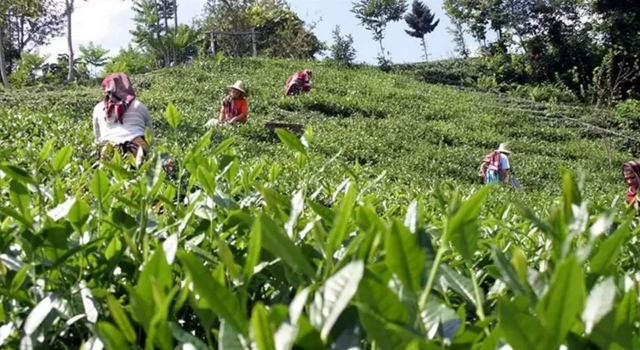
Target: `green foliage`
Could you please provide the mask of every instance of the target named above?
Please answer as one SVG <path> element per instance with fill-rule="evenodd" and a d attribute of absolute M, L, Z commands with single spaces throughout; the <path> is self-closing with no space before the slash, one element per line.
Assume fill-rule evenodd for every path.
<path fill-rule="evenodd" d="M 137 94 L 155 117 L 155 136 L 149 160 L 139 169 L 125 167 L 127 160 L 118 158 L 92 169 L 90 111 L 100 98 L 100 89 L 76 87 L 35 94 L 24 91 L 1 95 L 3 127 L 0 132 L 0 299 L 3 349 L 30 345 L 60 350 L 93 345 L 110 349 L 166 349 L 185 348 L 281 349 L 368 348 L 393 349 L 498 349 L 508 344 L 514 349 L 634 349 L 639 344 L 635 237 L 639 233 L 625 207 L 611 203 L 611 198 L 624 190 L 618 169 L 606 166 L 609 159 L 619 165 L 628 154 L 603 150 L 611 138 L 587 139 L 579 127 L 527 119 L 527 114 L 504 109 L 509 103 L 532 109 L 546 106 L 513 98 L 428 85 L 400 75 L 384 74 L 374 68 L 340 69 L 311 62 L 318 88 L 296 99 L 281 99 L 279 86 L 267 82 L 286 75 L 301 62 L 256 59 L 231 59 L 222 61 L 197 61 L 192 65 L 135 76 L 134 83 L 148 82 Z M 202 133 L 202 124 L 233 76 L 251 81 L 251 116 L 248 124 Z M 479 187 L 475 172 L 484 154 L 505 139 L 513 139 L 512 165 L 525 186 L 516 194 L 503 187 Z M 307 130 L 301 137 L 279 129 L 273 136 L 261 124 L 270 119 L 306 124 Z M 162 152 L 170 152 L 179 165 L 177 177 L 164 176 L 159 167 Z M 588 187 L 556 169 L 561 163 L 588 175 Z"/>
<path fill-rule="evenodd" d="M 243 1 L 237 0 L 221 1 L 209 1 L 205 7 L 201 29 L 205 31 L 232 32 L 247 31 L 253 28 L 257 31 L 257 50 L 259 55 L 276 58 L 311 59 L 326 48 L 313 32 L 316 23 L 305 23 L 289 6 L 286 1 L 278 0 L 259 1 L 255 0 Z M 250 56 L 253 52 L 250 35 L 216 35 L 216 51 L 233 57 Z"/>
<path fill-rule="evenodd" d="M 292 10 L 285 4 L 279 4 L 279 1 L 254 3 L 246 9 L 246 15 L 250 24 L 255 30 L 259 32 L 258 39 L 259 44 L 257 48 L 259 54 L 267 57 L 297 59 L 313 59 L 315 55 L 325 49 L 324 45 L 316 36 L 313 32 L 315 28 L 315 24 L 306 25 L 293 10 Z"/>
<path fill-rule="evenodd" d="M 35 85 L 40 80 L 37 73 L 40 73 L 47 58 L 35 54 L 27 53 L 23 53 L 18 63 L 17 68 L 10 76 L 11 84 L 13 87 L 20 88 Z"/>
<path fill-rule="evenodd" d="M 386 68 L 390 63 L 386 57 L 384 48 L 382 44 L 384 37 L 386 28 L 389 23 L 400 21 L 407 8 L 406 0 L 360 0 L 353 3 L 353 9 L 351 10 L 355 16 L 366 29 L 372 32 L 374 40 L 379 42 L 380 46 L 380 53 L 378 58 L 380 67 Z"/>
<path fill-rule="evenodd" d="M 331 58 L 340 64 L 347 66 L 352 66 L 356 58 L 356 50 L 354 46 L 354 38 L 350 33 L 345 36 L 341 36 L 340 27 L 336 26 L 332 33 L 334 42 L 331 48 Z"/>
<path fill-rule="evenodd" d="M 625 129 L 632 131 L 636 131 L 640 130 L 640 101 L 636 100 L 628 100 L 619 103 L 615 106 L 613 116 L 618 125 Z"/>
<path fill-rule="evenodd" d="M 433 32 L 441 20 L 435 20 L 435 15 L 431 11 L 428 6 L 419 0 L 413 0 L 411 12 L 405 15 L 404 19 L 411 30 L 404 30 L 407 34 L 413 37 L 421 39 L 424 51 L 425 60 L 428 60 L 427 46 L 425 36 L 430 33 Z"/>
<path fill-rule="evenodd" d="M 106 63 L 103 74 L 108 74 L 116 72 L 124 72 L 128 74 L 138 74 L 148 72 L 155 68 L 155 64 L 152 56 L 148 55 L 136 48 L 130 47 L 126 49 L 121 49 L 118 55 L 112 58 L 110 62 Z"/>
<path fill-rule="evenodd" d="M 81 57 L 85 63 L 93 68 L 93 71 L 90 72 L 92 76 L 96 76 L 96 70 L 104 66 L 107 62 L 107 56 L 110 52 L 99 45 L 97 46 L 91 41 L 87 46 L 81 45 L 80 46 Z"/>

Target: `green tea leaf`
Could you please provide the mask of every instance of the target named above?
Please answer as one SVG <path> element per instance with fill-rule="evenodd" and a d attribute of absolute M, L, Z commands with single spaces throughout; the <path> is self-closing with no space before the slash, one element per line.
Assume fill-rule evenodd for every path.
<path fill-rule="evenodd" d="M 390 321 L 399 324 L 407 324 L 410 320 L 407 309 L 398 298 L 398 296 L 391 291 L 384 280 L 369 268 L 365 271 L 364 278 L 360 281 L 360 286 L 357 292 L 358 308 L 365 308 Z"/>
<path fill-rule="evenodd" d="M 414 199 L 410 204 L 407 210 L 405 217 L 404 225 L 407 227 L 412 234 L 415 234 L 417 229 L 419 212 L 418 211 L 418 204 L 417 200 Z"/>
<path fill-rule="evenodd" d="M 172 128 L 174 130 L 176 130 L 180 121 L 181 117 L 180 113 L 176 107 L 171 103 L 169 103 L 166 109 L 165 114 L 166 119 L 168 123 Z"/>
<path fill-rule="evenodd" d="M 73 154 L 74 149 L 72 145 L 67 145 L 61 149 L 57 152 L 53 159 L 52 166 L 53 170 L 57 173 L 61 171 L 70 161 Z"/>
<path fill-rule="evenodd" d="M 336 214 L 328 208 L 322 204 L 309 200 L 308 199 L 307 203 L 312 210 L 323 219 L 328 222 L 334 222 L 335 220 Z"/>
<path fill-rule="evenodd" d="M 251 319 L 251 326 L 253 337 L 257 345 L 258 350 L 275 350 L 275 345 L 273 335 L 270 326 L 267 312 L 263 304 L 259 302 L 253 308 Z"/>
<path fill-rule="evenodd" d="M 12 218 L 26 227 L 29 227 L 32 223 L 23 216 L 23 215 L 12 209 L 7 207 L 4 207 L 0 206 L 0 214 Z"/>
<path fill-rule="evenodd" d="M 477 225 L 476 221 L 483 203 L 489 192 L 490 187 L 486 186 L 477 192 L 462 205 L 449 221 L 447 228 L 449 238 L 456 249 L 469 264 L 473 264 L 474 260 L 474 255 L 477 249 L 478 239 Z"/>
<path fill-rule="evenodd" d="M 221 154 L 231 147 L 235 141 L 235 138 L 231 137 L 227 139 L 226 139 L 219 144 L 215 149 L 213 152 L 213 154 Z"/>
<path fill-rule="evenodd" d="M 425 306 L 424 310 L 421 311 L 420 316 L 426 331 L 429 339 L 434 339 L 436 334 L 439 333 L 446 342 L 451 342 L 460 328 L 463 321 L 458 316 L 455 311 L 445 305 L 434 297 L 430 297 Z"/>
<path fill-rule="evenodd" d="M 385 260 L 390 270 L 398 276 L 404 285 L 413 293 L 418 293 L 421 288 L 421 279 L 425 264 L 425 256 L 418 243 L 415 236 L 399 221 L 394 221 L 389 232 L 386 233 L 385 243 L 386 255 Z"/>
<path fill-rule="evenodd" d="M 609 313 L 613 308 L 614 301 L 616 294 L 616 286 L 613 278 L 610 277 L 595 285 L 591 291 L 587 299 L 586 305 L 582 313 L 582 320 L 585 324 L 585 333 L 590 334 L 597 323 Z"/>
<path fill-rule="evenodd" d="M 52 293 L 44 298 L 32 309 L 24 322 L 23 327 L 24 331 L 26 335 L 31 335 L 35 333 L 38 328 L 44 321 L 47 317 L 53 308 L 54 302 L 58 301 L 58 294 Z"/>
<path fill-rule="evenodd" d="M 156 346 L 164 350 L 173 350 L 173 337 L 171 336 L 167 321 L 169 309 L 174 297 L 179 290 L 177 286 L 167 295 L 165 295 L 154 297 L 156 301 L 156 311 L 150 323 L 145 344 L 146 345 L 145 350 L 152 350 L 156 348 Z M 157 284 L 153 284 L 154 294 L 159 293 L 157 286 Z"/>
<path fill-rule="evenodd" d="M 614 267 L 614 264 L 620 253 L 620 250 L 623 244 L 629 235 L 629 221 L 622 223 L 615 233 L 605 240 L 598 249 L 596 254 L 591 258 L 591 270 L 593 273 L 602 275 L 609 274 Z"/>
<path fill-rule="evenodd" d="M 244 279 L 245 283 L 249 283 L 253 275 L 255 266 L 259 263 L 262 246 L 262 229 L 260 220 L 254 220 L 253 225 L 251 229 L 249 245 L 244 267 L 244 273 L 243 271 Z"/>
<path fill-rule="evenodd" d="M 527 286 L 528 284 L 528 266 L 526 257 L 520 248 L 515 248 L 513 251 L 513 256 L 511 262 L 518 275 L 519 278 L 522 285 Z"/>
<path fill-rule="evenodd" d="M 573 216 L 572 205 L 580 205 L 582 201 L 581 195 L 577 185 L 574 180 L 570 172 L 566 170 L 563 170 L 563 192 L 565 219 L 568 224 Z"/>
<path fill-rule="evenodd" d="M 68 213 L 67 217 L 69 221 L 75 228 L 79 231 L 82 227 L 87 221 L 89 217 L 90 213 L 90 208 L 88 204 L 84 200 L 80 199 L 76 199 L 75 203 L 71 207 Z"/>
<path fill-rule="evenodd" d="M 505 297 L 502 297 L 499 303 L 499 313 L 500 321 L 499 326 L 504 337 L 514 350 L 546 350 L 545 345 L 546 332 L 538 320 L 534 317 L 520 310 Z"/>
<path fill-rule="evenodd" d="M 17 291 L 21 289 L 27 276 L 28 271 L 30 267 L 30 265 L 25 265 L 17 272 L 11 282 L 10 289 L 11 294 L 15 294 Z"/>
<path fill-rule="evenodd" d="M 9 188 L 9 193 L 12 204 L 19 209 L 19 211 L 22 215 L 27 221 L 32 222 L 30 198 L 31 196 L 27 189 L 23 184 L 15 180 L 11 180 Z"/>
<path fill-rule="evenodd" d="M 500 272 L 502 276 L 502 280 L 514 293 L 523 294 L 528 293 L 522 284 L 516 271 L 505 256 L 503 252 L 494 246 L 491 252 L 494 263 Z"/>
<path fill-rule="evenodd" d="M 106 322 L 98 322 L 96 327 L 98 334 L 108 350 L 116 350 L 127 349 L 128 346 L 123 336 L 117 328 L 110 323 Z"/>
<path fill-rule="evenodd" d="M 584 275 L 582 267 L 574 256 L 558 265 L 549 287 L 547 294 L 543 297 L 538 305 L 538 312 L 543 325 L 547 331 L 551 334 L 551 348 L 556 348 L 563 342 L 567 334 L 577 319 L 577 316 L 584 306 L 585 296 Z"/>
<path fill-rule="evenodd" d="M 302 253 L 286 235 L 275 223 L 270 217 L 263 213 L 260 216 L 262 231 L 262 246 L 272 254 L 280 258 L 293 269 L 298 270 L 313 279 L 315 276 L 315 271 L 307 259 Z"/>
<path fill-rule="evenodd" d="M 320 331 L 322 340 L 326 341 L 332 328 L 357 291 L 361 279 L 364 273 L 364 263 L 361 261 L 355 261 L 350 263 L 334 275 L 327 279 L 325 283 L 316 293 L 310 314 L 310 319 L 313 326 Z"/>
<path fill-rule="evenodd" d="M 94 173 L 92 179 L 90 187 L 92 194 L 97 198 L 99 202 L 103 202 L 109 191 L 110 187 L 110 183 L 108 178 L 104 171 L 98 168 Z"/>
<path fill-rule="evenodd" d="M 197 171 L 197 175 L 198 181 L 207 195 L 212 198 L 215 196 L 215 187 L 216 189 L 215 180 L 215 176 L 206 171 L 203 167 L 198 167 Z"/>
<path fill-rule="evenodd" d="M 155 251 L 150 260 L 146 263 L 138 280 L 136 290 L 140 297 L 148 304 L 154 305 L 153 292 L 153 284 L 157 285 L 163 297 L 169 294 L 173 286 L 173 280 L 171 270 L 162 247 L 158 247 Z"/>
<path fill-rule="evenodd" d="M 54 137 L 50 139 L 44 144 L 44 145 L 39 155 L 37 163 L 38 168 L 50 157 L 54 143 L 58 140 Z"/>
<path fill-rule="evenodd" d="M 194 285 L 194 291 L 200 295 L 208 304 L 210 310 L 226 321 L 236 331 L 241 334 L 246 335 L 248 330 L 248 323 L 243 314 L 238 298 L 233 293 L 213 279 L 209 273 L 193 254 L 179 251 L 178 256 L 184 267 L 190 275 Z"/>
<path fill-rule="evenodd" d="M 355 203 L 357 192 L 356 186 L 352 183 L 350 183 L 336 215 L 332 228 L 329 234 L 327 245 L 327 255 L 333 256 L 333 254 L 347 237 L 349 233 L 348 229 L 349 227 L 349 223 Z"/>
<path fill-rule="evenodd" d="M 218 339 L 218 350 L 251 350 L 249 342 L 243 335 L 235 330 L 229 323 L 224 320 L 221 320 L 220 325 L 220 329 Z"/>
<path fill-rule="evenodd" d="M 107 304 L 110 310 L 111 316 L 122 333 L 127 341 L 132 344 L 136 342 L 136 335 L 132 326 L 127 316 L 121 307 L 120 303 L 110 293 L 107 298 Z"/>
<path fill-rule="evenodd" d="M 307 155 L 307 150 L 299 139 L 293 134 L 283 129 L 276 129 L 276 132 L 281 141 L 289 148 L 294 151 L 302 154 Z"/>
<path fill-rule="evenodd" d="M 358 311 L 360 321 L 365 329 L 367 334 L 371 339 L 376 341 L 376 345 L 382 350 L 389 350 L 404 349 L 407 345 L 409 341 L 398 335 L 390 329 L 392 324 L 372 312 L 367 308 L 359 308 Z"/>
<path fill-rule="evenodd" d="M 229 274 L 233 279 L 239 280 L 240 276 L 240 272 L 234 260 L 233 254 L 229 247 L 225 241 L 219 238 L 218 241 L 218 254 L 221 260 L 226 267 Z"/>
<path fill-rule="evenodd" d="M 467 277 L 460 274 L 447 265 L 440 265 L 439 273 L 441 278 L 445 281 L 447 285 L 470 303 L 478 307 L 475 297 L 473 284 L 471 280 Z M 480 289 L 480 296 L 481 302 L 484 302 L 484 292 Z"/>
<path fill-rule="evenodd" d="M 16 166 L 4 163 L 0 165 L 0 170 L 10 177 L 25 184 L 32 184 L 37 186 L 37 184 L 33 178 L 24 170 Z"/>
<path fill-rule="evenodd" d="M 174 338 L 183 344 L 191 344 L 197 350 L 209 350 L 206 344 L 196 337 L 182 329 L 179 325 L 174 322 L 168 322 L 168 326 Z"/>

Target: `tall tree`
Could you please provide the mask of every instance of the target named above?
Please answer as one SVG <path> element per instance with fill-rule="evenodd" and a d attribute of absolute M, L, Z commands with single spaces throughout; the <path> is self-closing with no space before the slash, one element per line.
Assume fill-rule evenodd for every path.
<path fill-rule="evenodd" d="M 203 9 L 202 31 L 246 31 L 254 27 L 257 32 L 257 50 L 261 56 L 300 59 L 310 59 L 323 50 L 325 45 L 313 34 L 314 22 L 306 23 L 282 0 L 209 0 Z M 230 56 L 243 56 L 252 54 L 252 43 L 248 36 L 233 36 L 221 35 L 216 37 L 216 50 Z"/>
<path fill-rule="evenodd" d="M 14 12 L 34 15 L 38 12 L 40 3 L 36 0 L 2 0 L 0 3 L 0 76 L 4 87 L 8 89 L 11 87 L 7 71 L 7 63 L 5 57 L 5 49 L 4 44 L 11 38 L 4 37 L 7 29 L 7 22 L 9 17 L 9 13 Z"/>
<path fill-rule="evenodd" d="M 24 11 L 19 8 L 14 7 L 8 14 L 5 27 L 7 31 L 5 38 L 10 40 L 10 47 L 5 47 L 5 57 L 10 70 L 15 62 L 20 59 L 23 52 L 28 52 L 36 47 L 47 45 L 52 38 L 62 35 L 63 28 L 65 23 L 64 18 L 64 8 L 55 0 L 38 0 L 38 12 Z"/>
<path fill-rule="evenodd" d="M 178 34 L 178 8 L 177 1 L 179 0 L 173 0 L 173 12 L 174 24 L 173 39 L 174 43 L 173 56 L 173 60 L 174 64 L 177 63 L 177 47 L 175 46 L 175 42 L 177 38 Z"/>
<path fill-rule="evenodd" d="M 164 60 L 165 68 L 168 64 L 169 58 L 169 47 L 168 42 L 169 42 L 168 38 L 169 30 L 168 20 L 172 17 L 173 7 L 169 5 L 169 0 L 161 0 L 161 13 L 160 11 L 161 16 L 164 21 L 164 41 L 163 39 L 164 45 Z"/>
<path fill-rule="evenodd" d="M 72 35 L 72 14 L 74 10 L 74 4 L 75 0 L 65 0 L 65 12 L 67 20 L 67 33 L 68 55 L 68 71 L 67 82 L 70 82 L 74 80 L 74 75 L 75 71 L 74 66 L 74 55 Z"/>
<path fill-rule="evenodd" d="M 433 32 L 441 20 L 435 20 L 435 16 L 431 11 L 428 6 L 419 0 L 414 0 L 411 12 L 406 14 L 404 18 L 406 23 L 412 29 L 404 31 L 409 35 L 421 39 L 424 52 L 425 61 L 428 61 L 428 54 L 426 40 L 425 36 L 430 33 Z"/>
<path fill-rule="evenodd" d="M 160 24 L 161 16 L 161 9 L 156 0 L 135 0 L 133 4 L 135 30 L 130 32 L 133 36 L 133 42 L 139 46 L 147 53 L 153 55 L 157 67 L 161 67 L 165 66 L 165 41 L 162 35 L 162 25 Z"/>
<path fill-rule="evenodd" d="M 104 48 L 100 45 L 95 45 L 92 41 L 86 46 L 82 45 L 81 44 L 79 48 L 82 55 L 82 59 L 87 65 L 92 67 L 93 69 L 88 72 L 93 76 L 96 76 L 97 70 L 102 67 L 107 63 L 107 56 L 110 52 Z"/>
<path fill-rule="evenodd" d="M 0 14 L 0 74 L 3 84 L 5 88 L 10 89 L 11 87 L 9 82 L 8 75 L 6 69 L 6 65 L 4 53 L 4 44 L 3 46 L 4 40 L 4 19 Z"/>
<path fill-rule="evenodd" d="M 451 19 L 452 27 L 447 28 L 447 30 L 453 37 L 453 41 L 456 45 L 455 50 L 461 57 L 465 59 L 469 58 L 470 54 L 471 54 L 466 42 L 464 35 L 465 33 L 465 29 L 462 20 L 452 17 Z"/>
<path fill-rule="evenodd" d="M 356 51 L 353 45 L 355 40 L 351 34 L 344 36 L 341 34 L 340 27 L 336 26 L 332 33 L 334 41 L 333 45 L 331 47 L 331 56 L 334 61 L 338 62 L 347 66 L 351 66 L 355 60 L 356 56 Z"/>
<path fill-rule="evenodd" d="M 405 0 L 359 0 L 359 2 L 355 2 L 351 11 L 365 28 L 373 33 L 374 40 L 378 41 L 381 50 L 380 55 L 381 61 L 386 61 L 385 52 L 383 45 L 383 41 L 386 28 L 389 23 L 401 20 L 404 13 L 407 9 L 407 5 Z"/>

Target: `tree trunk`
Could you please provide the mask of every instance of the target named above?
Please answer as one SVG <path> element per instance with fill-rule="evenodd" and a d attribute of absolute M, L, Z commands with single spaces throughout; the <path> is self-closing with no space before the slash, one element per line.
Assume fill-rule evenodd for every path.
<path fill-rule="evenodd" d="M 424 52 L 424 55 L 425 61 L 429 62 L 428 61 L 428 54 L 426 41 L 424 35 L 422 38 L 422 44 Z"/>
<path fill-rule="evenodd" d="M 177 37 L 178 31 L 178 8 L 177 1 L 179 0 L 173 0 L 174 10 L 174 23 L 173 42 L 174 40 L 173 49 L 173 60 L 174 64 L 177 64 L 177 49 L 175 42 Z"/>
<path fill-rule="evenodd" d="M 4 38 L 3 31 L 3 25 L 1 21 L 0 22 L 0 74 L 2 82 L 5 88 L 9 89 L 11 88 L 6 70 L 6 64 L 4 54 L 4 47 L 3 42 Z"/>
<path fill-rule="evenodd" d="M 156 32 L 157 38 L 159 45 L 164 46 L 162 42 L 161 32 L 160 27 L 161 29 L 160 20 L 160 16 L 161 12 L 160 9 L 160 5 L 157 0 L 154 0 L 153 2 L 155 6 L 156 10 L 158 14 L 156 25 Z M 157 64 L 158 68 L 162 68 L 166 67 L 167 62 L 166 61 L 166 55 L 163 59 L 162 65 L 161 66 Z M 158 58 L 156 58 L 156 63 L 158 60 Z M 157 54 L 161 54 L 160 52 Z"/>
<path fill-rule="evenodd" d="M 66 0 L 67 10 L 67 41 L 69 53 L 68 58 L 68 74 L 67 81 L 70 82 L 74 80 L 75 67 L 74 66 L 74 56 L 72 36 L 72 15 L 74 4 L 74 0 Z"/>
<path fill-rule="evenodd" d="M 164 46 L 165 66 L 167 66 L 167 62 L 169 61 L 169 46 L 167 41 L 168 41 L 169 32 L 168 23 L 168 1 L 170 0 L 162 0 L 162 15 L 164 19 L 164 24 L 165 36 L 164 41 L 165 45 Z"/>

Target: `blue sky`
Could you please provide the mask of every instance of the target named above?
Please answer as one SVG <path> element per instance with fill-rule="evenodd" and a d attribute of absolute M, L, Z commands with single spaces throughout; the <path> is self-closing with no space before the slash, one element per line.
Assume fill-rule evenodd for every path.
<path fill-rule="evenodd" d="M 133 28 L 131 0 L 90 0 L 86 2 L 77 0 L 73 21 L 74 46 L 85 45 L 92 41 L 116 53 L 120 47 L 126 46 L 132 40 L 129 31 Z M 359 25 L 352 12 L 352 0 L 289 0 L 290 4 L 303 20 L 310 22 L 318 22 L 314 32 L 323 41 L 330 44 L 332 41 L 331 32 L 336 25 L 340 25 L 343 34 L 353 34 L 355 41 L 355 46 L 358 53 L 358 61 L 374 63 L 379 50 L 378 44 L 374 42 L 370 33 Z M 384 43 L 386 49 L 391 52 L 391 57 L 394 62 L 414 62 L 422 60 L 422 50 L 418 39 L 408 36 L 404 31 L 406 24 L 402 21 L 389 25 Z M 426 0 L 427 4 L 440 20 L 440 24 L 433 33 L 427 36 L 430 60 L 454 57 L 454 46 L 446 29 L 450 24 L 442 8 L 442 0 Z M 190 23 L 194 17 L 201 15 L 205 0 L 179 0 L 179 18 L 181 23 Z M 50 45 L 39 49 L 40 53 L 54 57 L 58 54 L 67 51 L 66 37 L 55 38 Z"/>

